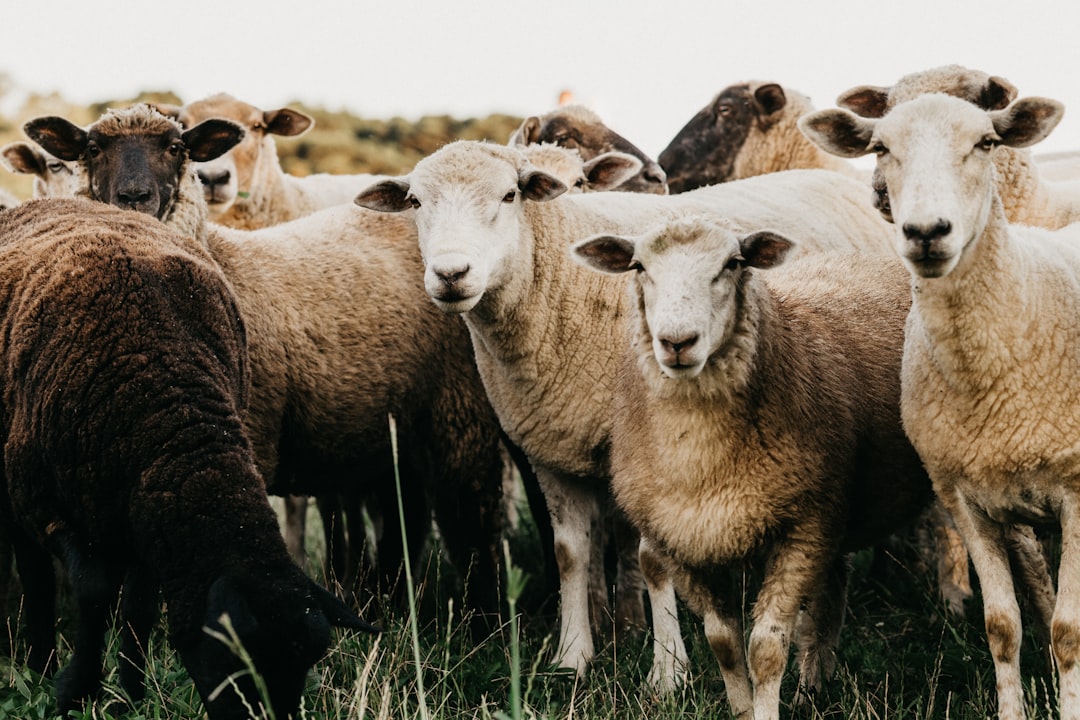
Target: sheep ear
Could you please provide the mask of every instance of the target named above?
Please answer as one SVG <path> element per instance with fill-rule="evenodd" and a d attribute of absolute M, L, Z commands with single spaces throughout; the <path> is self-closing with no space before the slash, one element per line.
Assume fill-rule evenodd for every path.
<path fill-rule="evenodd" d="M 612 274 L 620 274 L 631 270 L 635 247 L 632 239 L 616 236 L 602 234 L 589 237 L 572 245 L 571 251 L 576 260 L 593 269 L 602 272 Z"/>
<path fill-rule="evenodd" d="M 995 131 L 1001 138 L 1001 143 L 1010 147 L 1019 148 L 1028 147 L 1046 138 L 1062 119 L 1064 112 L 1064 107 L 1060 102 L 1045 98 L 1032 97 L 1019 99 L 1003 110 L 989 112 Z"/>
<path fill-rule="evenodd" d="M 244 129 L 236 123 L 225 119 L 211 118 L 200 123 L 182 133 L 181 138 L 188 152 L 190 159 L 196 162 L 205 162 L 219 157 L 234 147 L 244 137 Z"/>
<path fill-rule="evenodd" d="M 563 182 L 551 175 L 528 164 L 519 175 L 519 181 L 518 185 L 525 199 L 541 202 L 551 200 L 565 193 L 569 189 Z"/>
<path fill-rule="evenodd" d="M 180 116 L 181 106 L 168 103 L 146 103 L 152 108 L 164 116 L 178 121 Z"/>
<path fill-rule="evenodd" d="M 754 92 L 754 99 L 765 115 L 772 115 L 785 107 L 786 103 L 786 96 L 782 87 L 776 83 L 768 83 L 760 86 Z"/>
<path fill-rule="evenodd" d="M 777 266 L 783 263 L 788 252 L 794 245 L 793 241 L 773 231 L 765 230 L 752 233 L 740 239 L 740 252 L 744 260 L 744 266 L 766 269 Z"/>
<path fill-rule="evenodd" d="M 365 621 L 357 615 L 343 602 L 319 584 L 309 579 L 310 590 L 323 614 L 331 626 L 357 630 L 373 633 L 381 633 L 381 628 Z"/>
<path fill-rule="evenodd" d="M 373 184 L 356 196 L 354 200 L 355 204 L 371 210 L 383 212 L 400 212 L 412 208 L 412 204 L 408 199 L 411 185 L 406 178 L 402 178 L 392 178 Z"/>
<path fill-rule="evenodd" d="M 0 163 L 9 171 L 13 173 L 37 175 L 45 171 L 45 158 L 29 144 L 21 141 L 15 141 L 0 148 Z"/>
<path fill-rule="evenodd" d="M 78 160 L 87 146 L 89 138 L 88 132 L 63 118 L 55 116 L 35 118 L 24 125 L 24 131 L 31 139 L 57 158 L 66 161 L 74 161 Z"/>
<path fill-rule="evenodd" d="M 863 85 L 851 89 L 838 96 L 836 103 L 839 107 L 844 108 L 862 117 L 869 118 L 881 118 L 886 114 L 889 94 L 891 87 Z"/>
<path fill-rule="evenodd" d="M 227 614 L 234 630 L 240 638 L 250 637 L 258 631 L 259 625 L 246 599 L 234 580 L 223 576 L 214 581 L 208 592 L 204 624 L 207 628 L 218 630 L 222 629 L 221 620 L 222 615 Z"/>
<path fill-rule="evenodd" d="M 593 191 L 601 191 L 614 189 L 638 174 L 643 166 L 642 160 L 630 154 L 616 151 L 601 154 L 583 164 L 583 169 L 589 189 Z"/>
<path fill-rule="evenodd" d="M 315 121 L 312 117 L 299 111 L 288 108 L 282 108 L 277 110 L 267 111 L 263 113 L 264 122 L 266 126 L 266 132 L 272 134 L 291 137 L 301 135 L 312 127 Z"/>
<path fill-rule="evenodd" d="M 539 117 L 532 116 L 523 121 L 522 125 L 513 133 L 508 144 L 513 145 L 527 145 L 539 142 L 541 123 Z"/>
<path fill-rule="evenodd" d="M 870 152 L 869 144 L 872 137 L 875 124 L 874 120 L 862 118 L 846 110 L 838 109 L 829 109 L 803 115 L 798 121 L 798 127 L 806 137 L 827 152 L 846 158 L 860 157 Z"/>
<path fill-rule="evenodd" d="M 985 110 L 996 110 L 1003 109 L 1016 99 L 1018 91 L 1014 85 L 1005 79 L 998 76 L 991 76 L 981 92 L 978 104 Z"/>

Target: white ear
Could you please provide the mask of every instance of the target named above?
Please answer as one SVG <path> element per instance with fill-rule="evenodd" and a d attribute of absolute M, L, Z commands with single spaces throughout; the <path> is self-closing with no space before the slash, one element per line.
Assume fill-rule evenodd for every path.
<path fill-rule="evenodd" d="M 798 126 L 806 137 L 825 151 L 846 158 L 853 158 L 865 155 L 870 152 L 869 144 L 873 134 L 876 122 L 872 119 L 862 118 L 849 111 L 841 109 L 829 109 L 806 114 L 799 119 Z"/>
<path fill-rule="evenodd" d="M 1036 97 L 1018 99 L 1003 110 L 989 112 L 995 130 L 1001 138 L 1002 144 L 1010 147 L 1021 148 L 1035 144 L 1046 138 L 1062 119 L 1064 112 L 1063 104 L 1055 100 Z"/>
<path fill-rule="evenodd" d="M 617 236 L 600 234 L 592 236 L 574 244 L 571 249 L 571 253 L 576 260 L 584 265 L 600 272 L 611 274 L 620 274 L 631 270 L 635 247 L 633 239 Z"/>

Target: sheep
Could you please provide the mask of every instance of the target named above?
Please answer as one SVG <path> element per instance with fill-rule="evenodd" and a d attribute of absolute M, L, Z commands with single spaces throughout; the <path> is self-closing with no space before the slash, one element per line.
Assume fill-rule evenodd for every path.
<path fill-rule="evenodd" d="M 287 107 L 264 111 L 223 92 L 179 107 L 165 104 L 156 105 L 159 111 L 178 120 L 184 127 L 192 127 L 207 119 L 218 118 L 232 120 L 245 129 L 244 139 L 232 150 L 213 160 L 197 164 L 212 222 L 240 229 L 256 229 L 289 221 L 327 207 L 350 202 L 361 189 L 382 176 L 367 174 L 352 175 L 320 173 L 302 177 L 285 174 L 281 168 L 273 135 L 295 137 L 307 132 L 315 121 L 307 114 Z"/>
<path fill-rule="evenodd" d="M 1059 593 L 1053 609 L 1051 644 L 1059 675 L 1061 718 L 1080 718 L 1080 620 L 1073 580 L 1079 572 L 1073 550 L 1077 508 L 1080 363 L 1080 225 L 1052 231 L 1009 223 L 996 174 L 998 147 L 1025 148 L 1043 139 L 1062 118 L 1062 104 L 1045 98 L 1021 98 L 1001 109 L 988 111 L 954 97 L 934 92 L 896 105 L 882 119 L 864 118 L 842 109 L 822 111 L 803 118 L 803 131 L 829 151 L 845 157 L 876 153 L 878 171 L 888 185 L 895 225 L 894 248 L 910 272 L 913 302 L 907 322 L 903 361 L 901 407 L 905 429 L 929 471 L 935 491 L 952 514 L 970 552 L 982 590 L 987 634 L 997 679 L 999 717 L 1006 720 L 1025 717 L 1019 665 L 1021 621 L 1005 545 L 1009 525 L 1061 524 L 1064 547 L 1059 566 Z"/>
<path fill-rule="evenodd" d="M 612 488 L 616 501 L 642 533 L 644 545 L 660 556 L 693 609 L 705 618 L 706 635 L 720 663 L 731 710 L 738 717 L 779 718 L 780 679 L 797 626 L 802 684 L 813 689 L 831 668 L 846 596 L 848 553 L 879 541 L 911 520 L 930 499 L 930 482 L 899 421 L 900 363 L 910 291 L 905 271 L 894 258 L 842 254 L 807 256 L 786 272 L 761 272 L 781 265 L 795 242 L 767 229 L 747 234 L 714 219 L 692 216 L 676 219 L 635 237 L 599 234 L 576 243 L 571 250 L 584 265 L 614 276 L 636 270 L 629 282 L 628 339 L 615 383 L 611 440 Z M 740 598 L 720 577 L 764 565 L 749 642 L 750 686 L 744 657 Z"/>
<path fill-rule="evenodd" d="M 260 231 L 237 231 L 206 222 L 207 208 L 192 163 L 212 158 L 243 130 L 228 120 L 210 119 L 184 132 L 178 123 L 143 104 L 109 112 L 85 130 L 59 117 L 37 118 L 26 125 L 27 134 L 55 156 L 75 163 L 80 195 L 112 204 L 133 206 L 206 245 L 234 289 L 247 328 L 253 392 L 244 420 L 269 491 L 274 494 L 366 493 L 371 484 L 382 507 L 395 507 L 387 414 L 394 414 L 399 430 L 410 552 L 416 555 L 430 526 L 426 495 L 432 495 L 444 542 L 457 568 L 471 577 L 467 601 L 474 631 L 486 632 L 497 619 L 501 520 L 498 510 L 503 467 L 498 422 L 479 379 L 464 323 L 448 324 L 424 293 L 413 225 L 405 219 L 364 212 L 350 203 Z M 378 552 L 382 587 L 394 584 L 404 548 L 396 523 L 390 523 Z"/>
<path fill-rule="evenodd" d="M 922 94 L 939 92 L 949 94 L 971 102 L 986 110 L 1002 109 L 1016 98 L 1017 88 L 1006 79 L 958 65 L 947 65 L 906 75 L 891 87 L 863 85 L 845 91 L 837 99 L 838 105 L 865 117 L 880 118 L 894 106 Z M 999 192 L 1008 220 L 1013 223 L 1056 229 L 1080 220 L 1080 180 L 1048 181 L 1040 172 L 1039 166 L 1026 149 L 1001 146 L 994 153 Z M 888 192 L 877 179 L 875 185 L 876 203 L 888 218 Z"/>
<path fill-rule="evenodd" d="M 729 215 L 735 222 L 756 227 L 766 223 L 801 236 L 805 252 L 854 247 L 881 254 L 889 227 L 865 201 L 865 186 L 833 172 L 807 170 L 778 173 L 670 197 L 627 193 L 592 193 L 558 198 L 567 189 L 553 177 L 532 167 L 514 147 L 458 140 L 421 160 L 409 175 L 375 184 L 357 196 L 360 206 L 388 212 L 412 211 L 425 264 L 424 281 L 428 293 L 446 313 L 463 315 L 470 330 L 481 376 L 506 433 L 527 454 L 537 472 L 551 511 L 560 576 L 561 612 L 557 662 L 582 674 L 595 653 L 587 607 L 605 606 L 607 599 L 588 584 L 598 513 L 610 501 L 608 463 L 614 349 L 624 344 L 621 318 L 629 311 L 619 282 L 600 277 L 573 262 L 565 251 L 569 241 L 597 232 L 624 232 L 693 210 Z M 615 618 L 643 616 L 640 592 L 619 587 Z M 658 589 L 667 599 L 652 604 L 654 621 L 676 611 L 670 586 Z"/>
<path fill-rule="evenodd" d="M 22 141 L 16 141 L 3 146 L 0 150 L 0 163 L 12 173 L 33 175 L 33 197 L 71 197 L 74 193 L 74 171 L 70 164 L 52 156 L 39 147 Z"/>
<path fill-rule="evenodd" d="M 240 419 L 248 382 L 242 321 L 228 284 L 204 249 L 146 216 L 82 200 L 35 200 L 0 214 L 0 335 L 4 500 L 0 506 L 14 534 L 27 594 L 25 609 L 30 627 L 51 629 L 52 598 L 39 556 L 45 548 L 63 562 L 77 600 L 78 625 L 73 656 L 55 681 L 59 712 L 65 716 L 99 689 L 107 614 L 123 583 L 126 631 L 121 683 L 133 698 L 142 698 L 142 647 L 135 643 L 151 625 L 157 586 L 167 602 L 170 637 L 213 720 L 248 717 L 244 704 L 257 708 L 262 702 L 250 677 L 235 677 L 237 692 L 211 693 L 243 666 L 238 658 L 204 629 L 222 632 L 225 612 L 266 683 L 271 708 L 280 718 L 297 711 L 308 670 L 328 649 L 331 626 L 375 630 L 303 574 L 289 559 Z M 52 645 L 52 638 L 31 637 L 39 645 Z"/>
<path fill-rule="evenodd" d="M 809 99 L 805 95 L 774 82 L 752 81 L 728 86 L 686 123 L 657 158 L 666 173 L 670 193 L 679 193 L 709 185 L 786 169 L 817 168 L 833 170 L 866 181 L 870 176 L 849 163 L 823 151 L 805 138 L 797 128 L 796 121 L 801 115 L 814 109 Z"/>
<path fill-rule="evenodd" d="M 539 116 L 529 116 L 511 135 L 507 144 L 514 146 L 525 146 L 544 143 L 554 144 L 579 151 L 586 162 L 606 152 L 617 151 L 628 153 L 640 159 L 644 165 L 635 176 L 614 189 L 629 192 L 667 194 L 666 176 L 660 166 L 628 140 L 608 127 L 595 112 L 582 105 L 564 105 Z"/>

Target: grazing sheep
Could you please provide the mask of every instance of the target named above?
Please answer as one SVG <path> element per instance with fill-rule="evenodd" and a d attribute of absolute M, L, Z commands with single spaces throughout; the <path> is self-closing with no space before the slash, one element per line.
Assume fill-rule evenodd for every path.
<path fill-rule="evenodd" d="M 34 175 L 33 188 L 33 198 L 49 197 L 72 197 L 75 189 L 74 171 L 71 165 L 52 156 L 40 148 L 27 142 L 18 141 L 7 144 L 0 149 L 0 163 L 12 173 Z"/>
<path fill-rule="evenodd" d="M 614 189 L 629 192 L 664 194 L 668 193 L 665 174 L 659 165 L 629 141 L 608 127 L 595 112 L 581 105 L 568 105 L 559 107 L 543 115 L 526 118 L 510 137 L 508 144 L 514 146 L 526 146 L 534 144 L 549 143 L 579 151 L 583 160 L 588 161 L 606 152 L 617 151 L 627 153 L 638 158 L 643 164 L 639 172 L 629 180 Z"/>
<path fill-rule="evenodd" d="M 896 227 L 894 246 L 912 276 L 913 302 L 907 324 L 902 373 L 902 414 L 905 428 L 928 469 L 936 492 L 951 513 L 969 549 L 982 589 L 987 635 L 996 670 L 999 718 L 1011 720 L 1025 716 L 1019 664 L 1021 622 L 1006 545 L 1009 525 L 1060 524 L 1063 538 L 1058 595 L 1052 618 L 1051 643 L 1059 674 L 1061 718 L 1080 718 L 1080 603 L 1073 582 L 1080 574 L 1075 549 L 1080 481 L 1080 321 L 1080 225 L 1053 231 L 1009 224 L 996 179 L 997 147 L 1025 148 L 1043 139 L 1062 118 L 1062 104 L 1042 98 L 1019 99 L 1001 110 L 987 111 L 952 96 L 931 93 L 894 106 L 882 119 L 866 119 L 842 109 L 814 113 L 803 120 L 803 130 L 824 148 L 848 158 L 875 152 L 878 171 L 887 183 Z"/>
<path fill-rule="evenodd" d="M 808 256 L 786 272 L 758 273 L 782 264 L 793 242 L 769 230 L 745 234 L 709 218 L 679 218 L 636 238 L 598 234 L 574 245 L 574 256 L 597 271 L 617 275 L 636 270 L 629 284 L 629 338 L 615 384 L 611 448 L 612 486 L 616 500 L 675 577 L 681 593 L 705 621 L 706 635 L 720 663 L 732 712 L 738 717 L 779 718 L 780 682 L 793 636 L 797 637 L 802 685 L 813 689 L 831 669 L 845 604 L 849 552 L 882 540 L 913 518 L 930 499 L 930 482 L 901 426 L 899 404 L 903 327 L 911 297 L 906 274 L 896 259 L 850 254 Z M 747 665 L 744 659 L 741 596 L 720 579 L 733 570 L 736 575 L 766 567 L 754 608 Z M 656 656 L 653 668 L 671 668 L 671 660 Z"/>
<path fill-rule="evenodd" d="M 868 179 L 870 173 L 863 173 L 849 163 L 823 151 L 804 137 L 797 127 L 798 117 L 814 109 L 807 96 L 773 82 L 756 81 L 731 85 L 723 90 L 682 128 L 660 154 L 658 159 L 666 174 L 669 191 L 674 194 L 713 184 L 789 169 L 816 168 L 833 170 L 861 180 Z"/>
<path fill-rule="evenodd" d="M 966 100 L 985 110 L 1003 109 L 1016 97 L 1016 87 L 1003 78 L 957 65 L 949 65 L 905 75 L 891 87 L 859 86 L 842 93 L 837 100 L 838 105 L 864 117 L 880 118 L 894 106 L 923 94 L 941 92 Z M 1080 180 L 1049 181 L 1027 149 L 1001 146 L 993 153 L 998 183 L 998 190 L 1008 220 L 1013 223 L 1056 229 L 1080 220 Z M 875 172 L 875 203 L 888 216 L 888 192 Z"/>
<path fill-rule="evenodd" d="M 235 677 L 239 693 L 227 690 L 211 701 L 211 692 L 243 666 L 238 658 L 203 628 L 221 631 L 224 611 L 266 682 L 272 711 L 281 717 L 297 711 L 308 670 L 328 649 L 331 625 L 373 630 L 307 577 L 289 559 L 255 465 L 239 412 L 248 391 L 243 327 L 228 284 L 204 248 L 146 217 L 82 200 L 35 200 L 0 215 L 0 370 L 5 525 L 13 528 L 27 595 L 25 610 L 32 633 L 52 632 L 51 566 L 39 561 L 44 548 L 63 561 L 77 601 L 78 623 L 74 654 L 56 680 L 58 709 L 64 716 L 99 689 L 106 624 L 122 583 L 125 590 L 122 685 L 133 698 L 142 697 L 141 656 L 159 585 L 168 606 L 169 635 L 213 720 L 249 717 L 244 706 L 258 707 L 262 702 L 250 677 Z M 37 662 L 52 637 L 31 636 Z"/>
<path fill-rule="evenodd" d="M 146 105 L 109 112 L 85 130 L 61 118 L 40 118 L 27 124 L 26 133 L 53 154 L 76 163 L 81 195 L 116 205 L 132 204 L 207 246 L 233 288 L 247 328 L 253 393 L 244 418 L 260 469 L 272 494 L 373 494 L 392 517 L 397 515 L 387 414 L 394 414 L 399 431 L 410 552 L 418 554 L 432 522 L 426 505 L 430 494 L 445 545 L 461 575 L 469 577 L 467 601 L 476 631 L 487 631 L 498 617 L 500 514 L 498 510 L 503 469 L 498 423 L 479 378 L 464 323 L 447 323 L 424 293 L 414 225 L 406 219 L 365 212 L 349 204 L 259 231 L 232 230 L 205 222 L 206 204 L 191 162 L 213 158 L 240 129 L 231 121 L 212 119 L 186 130 Z M 395 584 L 404 549 L 397 523 L 389 523 L 379 548 L 380 582 L 384 588 Z M 179 144 L 186 151 L 175 155 L 169 149 Z"/>
<path fill-rule="evenodd" d="M 557 198 L 567 189 L 557 179 L 536 169 L 513 147 L 458 140 L 420 161 L 409 175 L 379 183 L 361 193 L 356 203 L 368 208 L 392 212 L 411 210 L 425 263 L 424 285 L 440 309 L 466 317 L 484 384 L 505 430 L 530 458 L 544 490 L 552 517 L 561 584 L 561 626 L 557 656 L 560 664 L 583 673 L 594 652 L 588 607 L 606 607 L 606 593 L 589 585 L 590 565 L 595 561 L 599 511 L 610 502 L 608 458 L 616 349 L 625 345 L 622 317 L 628 313 L 624 291 L 617 279 L 601 277 L 573 262 L 566 251 L 570 241 L 598 232 L 635 232 L 659 221 L 693 211 L 715 213 L 752 228 L 768 225 L 803 237 L 803 251 L 858 248 L 881 253 L 889 227 L 865 201 L 866 187 L 839 174 L 822 171 L 789 171 L 673 196 L 620 193 L 593 193 Z M 643 617 L 640 589 L 619 587 L 615 620 Z M 654 618 L 675 612 L 672 594 L 670 607 L 653 603 Z"/>
<path fill-rule="evenodd" d="M 179 107 L 160 104 L 158 110 L 176 119 L 185 127 L 193 127 L 206 119 L 217 118 L 231 120 L 245 129 L 245 136 L 235 148 L 213 160 L 196 164 L 212 222 L 240 229 L 256 229 L 289 221 L 327 207 L 350 202 L 359 191 L 381 176 L 366 174 L 351 175 L 322 173 L 301 177 L 287 174 L 282 170 L 273 135 L 292 137 L 304 134 L 315 121 L 304 113 L 287 107 L 266 111 L 222 93 Z"/>

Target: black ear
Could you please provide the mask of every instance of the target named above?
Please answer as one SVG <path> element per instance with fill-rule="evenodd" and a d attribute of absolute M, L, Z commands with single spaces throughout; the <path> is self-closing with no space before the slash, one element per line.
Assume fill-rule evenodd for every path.
<path fill-rule="evenodd" d="M 317 583 L 309 579 L 310 590 L 327 620 L 333 626 L 375 633 L 380 633 L 382 629 L 365 621 L 357 615 L 339 599 Z"/>
<path fill-rule="evenodd" d="M 401 212 L 414 207 L 413 203 L 409 201 L 410 184 L 407 179 L 403 178 L 392 178 L 374 184 L 359 193 L 354 200 L 355 204 L 371 210 L 383 212 Z"/>
<path fill-rule="evenodd" d="M 211 118 L 183 132 L 181 137 L 188 152 L 189 158 L 196 162 L 205 162 L 219 157 L 239 143 L 244 135 L 244 129 L 236 123 L 225 119 Z"/>
<path fill-rule="evenodd" d="M 66 161 L 77 161 L 88 146 L 89 134 L 78 126 L 63 118 L 55 116 L 35 118 L 24 125 L 24 131 L 31 139 L 57 158 Z"/>
<path fill-rule="evenodd" d="M 760 86 L 753 93 L 754 99 L 761 109 L 764 115 L 771 115 L 786 106 L 786 96 L 782 87 L 776 83 L 768 83 Z"/>
<path fill-rule="evenodd" d="M 246 599 L 234 580 L 228 577 L 219 577 L 211 586 L 208 592 L 204 626 L 217 630 L 221 628 L 220 618 L 223 614 L 227 614 L 234 629 L 240 638 L 250 637 L 259 630 L 259 624 Z"/>
<path fill-rule="evenodd" d="M 745 261 L 744 264 L 750 267 L 763 268 L 769 268 L 777 266 L 783 263 L 788 252 L 794 246 L 793 242 L 780 234 L 767 230 L 762 230 L 750 234 L 740 239 L 740 251 Z"/>

